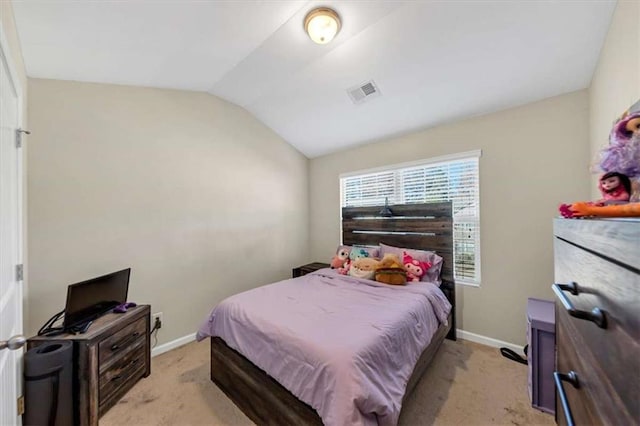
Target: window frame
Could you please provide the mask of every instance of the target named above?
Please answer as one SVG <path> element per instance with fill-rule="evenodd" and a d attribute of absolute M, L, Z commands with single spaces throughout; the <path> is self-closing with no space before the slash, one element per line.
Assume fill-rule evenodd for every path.
<path fill-rule="evenodd" d="M 477 191 L 476 196 L 477 207 L 475 215 L 464 217 L 458 223 L 470 223 L 476 226 L 474 258 L 475 279 L 461 278 L 455 278 L 455 283 L 458 284 L 476 287 L 480 287 L 482 278 L 481 269 L 481 246 L 480 171 L 480 159 L 482 155 L 482 150 L 475 150 L 454 154 L 441 156 L 367 169 L 342 173 L 339 176 L 340 200 L 339 204 L 341 209 L 345 200 L 344 179 L 380 173 L 396 173 L 403 169 L 409 169 L 424 166 L 436 166 L 440 163 L 452 163 L 458 161 L 473 160 L 477 161 L 476 169 L 477 173 L 476 184 Z M 401 190 L 401 185 L 396 183 L 394 186 L 394 195 L 399 194 L 398 198 L 404 202 L 404 195 Z M 455 231 L 456 219 L 454 215 L 453 229 L 454 227 L 454 238 L 453 251 L 454 263 L 456 256 Z M 342 223 L 340 235 L 342 239 Z M 454 278 L 456 268 L 454 264 Z"/>

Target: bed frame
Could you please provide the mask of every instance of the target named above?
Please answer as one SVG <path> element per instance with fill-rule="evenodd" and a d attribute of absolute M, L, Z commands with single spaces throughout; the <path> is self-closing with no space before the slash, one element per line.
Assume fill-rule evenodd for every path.
<path fill-rule="evenodd" d="M 435 251 L 444 259 L 441 273 L 442 283 L 440 287 L 453 306 L 447 322 L 439 327 L 430 343 L 421 355 L 408 382 L 403 401 L 410 395 L 445 338 L 456 340 L 455 313 L 455 287 L 453 277 L 452 207 L 450 202 L 443 203 L 409 204 L 388 206 L 390 213 L 385 206 L 342 208 L 343 245 L 377 245 L 381 243 L 393 246 Z M 219 337 L 211 337 L 211 380 L 253 421 L 259 425 L 323 425 L 322 420 L 314 409 L 299 399 L 242 355 L 231 348 Z"/>

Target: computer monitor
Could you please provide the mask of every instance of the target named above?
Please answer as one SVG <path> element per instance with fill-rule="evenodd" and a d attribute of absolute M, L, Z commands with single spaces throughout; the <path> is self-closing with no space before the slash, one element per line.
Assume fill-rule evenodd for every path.
<path fill-rule="evenodd" d="M 116 306 L 126 302 L 131 268 L 122 270 L 74 284 L 68 286 L 63 327 L 67 330 L 96 319 Z"/>

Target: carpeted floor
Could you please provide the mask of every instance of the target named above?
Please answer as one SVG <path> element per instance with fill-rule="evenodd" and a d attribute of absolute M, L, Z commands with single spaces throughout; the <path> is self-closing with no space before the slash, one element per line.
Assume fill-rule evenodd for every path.
<path fill-rule="evenodd" d="M 427 425 L 555 425 L 553 416 L 531 408 L 527 393 L 527 366 L 502 358 L 497 349 L 461 340 L 454 342 L 446 340 L 412 395 L 404 405 L 399 424 L 408 426 Z M 142 380 L 114 407 L 100 419 L 101 426 L 146 425 L 247 425 L 254 424 L 209 380 L 209 340 L 198 343 L 191 343 L 152 359 L 152 375 Z"/>

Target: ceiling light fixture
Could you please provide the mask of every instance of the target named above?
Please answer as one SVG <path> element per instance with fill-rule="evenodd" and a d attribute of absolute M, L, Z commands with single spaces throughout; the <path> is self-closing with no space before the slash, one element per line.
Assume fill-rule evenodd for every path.
<path fill-rule="evenodd" d="M 331 9 L 322 7 L 310 11 L 305 18 L 304 24 L 305 30 L 314 42 L 320 44 L 326 44 L 330 42 L 340 30 L 341 26 L 341 22 L 337 13 Z"/>

